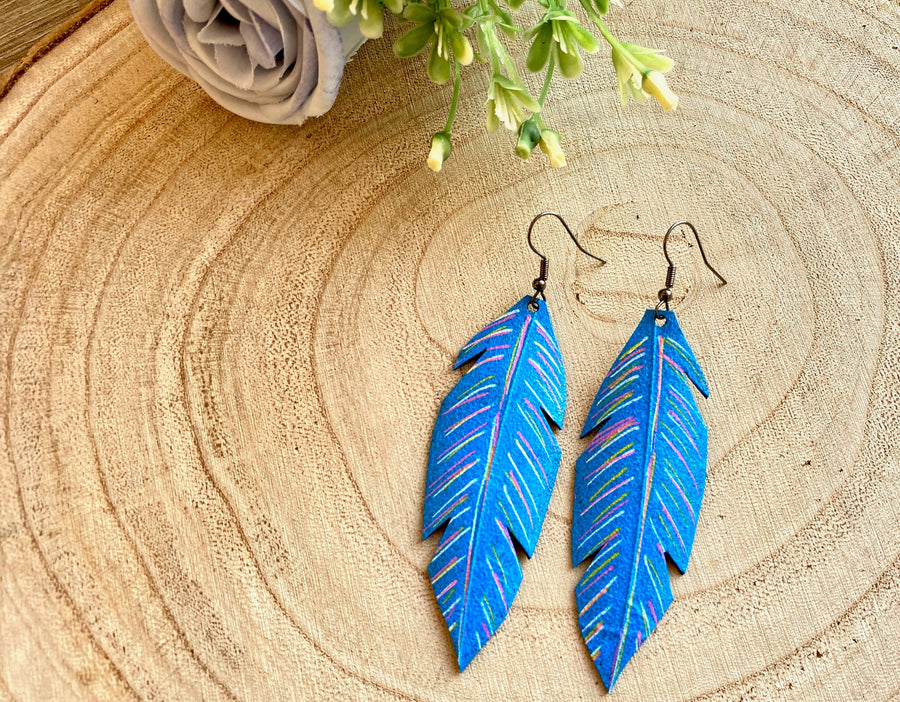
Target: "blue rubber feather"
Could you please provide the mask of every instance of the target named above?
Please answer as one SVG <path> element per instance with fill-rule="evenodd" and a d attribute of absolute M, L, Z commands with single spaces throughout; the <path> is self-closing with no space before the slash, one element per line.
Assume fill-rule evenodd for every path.
<path fill-rule="evenodd" d="M 582 436 L 598 430 L 576 463 L 572 545 L 573 566 L 593 558 L 576 588 L 579 625 L 589 653 L 607 689 L 611 689 L 627 662 L 651 633 L 671 603 L 672 594 L 665 556 L 666 552 L 682 572 L 687 569 L 705 484 L 707 455 L 707 431 L 692 393 L 692 386 L 708 397 L 706 381 L 672 311 L 662 311 L 666 323 L 657 325 L 654 310 L 648 310 L 604 379 L 584 425 Z"/>
<path fill-rule="evenodd" d="M 453 641 L 460 670 L 464 669 L 503 622 L 523 578 L 512 537 L 530 557 L 534 551 L 552 493 L 561 453 L 549 422 L 561 427 L 567 394 L 562 360 L 545 302 L 535 312 L 529 309 L 530 296 L 525 297 L 505 314 L 484 328 L 461 350 L 454 367 L 475 361 L 443 401 L 431 438 L 424 506 L 423 540 L 443 525 L 447 525 L 428 569 L 434 592 Z"/>

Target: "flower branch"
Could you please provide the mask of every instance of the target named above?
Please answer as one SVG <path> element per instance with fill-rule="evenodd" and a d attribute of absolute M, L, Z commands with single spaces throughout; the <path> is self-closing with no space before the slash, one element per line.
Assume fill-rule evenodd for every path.
<path fill-rule="evenodd" d="M 439 171 L 452 152 L 452 126 L 458 107 L 462 68 L 477 62 L 489 64 L 491 73 L 485 103 L 487 131 L 494 132 L 501 126 L 517 133 L 516 154 L 527 159 L 538 145 L 556 168 L 566 164 L 559 133 L 545 123 L 544 107 L 555 74 L 571 81 L 581 76 L 585 65 L 582 53 L 595 54 L 601 48 L 597 37 L 566 5 L 566 0 L 536 0 L 543 10 L 540 20 L 527 30 L 519 25 L 514 16 L 525 0 L 506 0 L 504 7 L 496 0 L 478 0 L 460 11 L 445 0 L 315 0 L 337 26 L 356 19 L 363 35 L 374 38 L 382 35 L 386 11 L 409 26 L 392 47 L 399 58 L 408 58 L 428 50 L 427 75 L 435 84 L 447 83 L 453 76 L 453 89 L 446 127 L 432 137 L 427 163 L 432 170 Z M 610 54 L 617 79 L 622 107 L 630 100 L 643 101 L 653 97 L 667 110 L 675 110 L 679 99 L 669 87 L 664 74 L 672 69 L 674 62 L 657 50 L 618 40 L 602 17 L 609 11 L 609 0 L 578 0 L 590 25 L 610 47 Z M 524 65 L 530 72 L 545 72 L 539 99 L 534 99 L 521 79 L 517 67 L 501 39 L 501 34 L 513 41 L 530 41 Z M 470 33 L 474 34 L 477 51 L 473 49 Z"/>

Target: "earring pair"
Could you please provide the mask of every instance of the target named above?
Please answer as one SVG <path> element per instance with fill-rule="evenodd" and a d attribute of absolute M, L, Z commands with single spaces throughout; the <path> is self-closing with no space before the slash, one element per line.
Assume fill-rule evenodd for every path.
<path fill-rule="evenodd" d="M 648 309 L 602 383 L 585 421 L 581 437 L 594 434 L 576 463 L 572 535 L 573 567 L 591 559 L 574 592 L 580 627 L 589 655 L 609 690 L 627 662 L 659 621 L 673 599 L 664 557 L 666 553 L 684 573 L 693 542 L 706 476 L 707 431 L 694 398 L 692 386 L 708 397 L 706 380 L 670 306 L 676 270 L 666 248 L 670 234 L 683 225 L 694 233 L 703 261 L 723 285 L 727 281 L 709 264 L 695 227 L 680 221 L 667 230 L 662 247 L 669 268 L 655 308 Z M 424 505 L 423 539 L 445 527 L 427 571 L 452 640 L 461 672 L 504 621 L 523 578 L 513 539 L 532 557 L 542 527 L 562 455 L 551 425 L 562 427 L 566 401 L 565 368 L 545 300 L 550 260 L 533 246 L 532 230 L 542 216 L 556 217 L 579 250 L 602 264 L 606 261 L 584 249 L 561 215 L 546 211 L 533 218 L 527 233 L 528 246 L 540 257 L 540 270 L 530 293 L 474 336 L 461 350 L 453 368 L 471 364 L 441 404 L 430 444 Z"/>

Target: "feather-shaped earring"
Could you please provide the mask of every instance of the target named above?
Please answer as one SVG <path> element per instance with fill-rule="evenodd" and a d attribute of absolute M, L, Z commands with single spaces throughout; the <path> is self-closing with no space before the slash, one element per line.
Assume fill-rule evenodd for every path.
<path fill-rule="evenodd" d="M 533 226 L 543 216 L 552 215 L 560 221 L 579 250 L 603 264 L 604 260 L 584 250 L 565 222 L 557 213 L 544 212 L 532 220 L 527 237 L 530 248 L 541 258 L 540 275 L 532 283 L 534 291 L 480 331 L 461 350 L 453 368 L 472 364 L 441 404 L 430 444 L 424 505 L 423 540 L 446 524 L 446 528 L 428 568 L 433 589 L 453 642 L 461 672 L 503 622 L 523 578 L 513 539 L 532 557 L 551 496 L 562 453 L 550 425 L 562 426 L 566 397 L 565 371 L 544 296 L 548 273 L 548 259 L 535 248 L 531 238 Z"/>
<path fill-rule="evenodd" d="M 708 397 L 705 377 L 679 326 L 675 313 L 669 310 L 676 270 L 666 248 L 670 233 L 683 224 L 693 231 L 705 264 L 724 286 L 726 280 L 709 264 L 695 227 L 686 221 L 670 226 L 662 242 L 669 269 L 655 309 L 648 309 L 602 383 L 585 422 L 582 437 L 597 430 L 576 464 L 572 543 L 573 566 L 593 558 L 575 590 L 580 627 L 590 655 L 607 689 L 611 689 L 627 662 L 653 630 L 673 600 L 665 555 L 669 555 L 681 572 L 687 569 L 705 484 L 707 456 L 707 430 L 694 399 L 692 386 Z"/>

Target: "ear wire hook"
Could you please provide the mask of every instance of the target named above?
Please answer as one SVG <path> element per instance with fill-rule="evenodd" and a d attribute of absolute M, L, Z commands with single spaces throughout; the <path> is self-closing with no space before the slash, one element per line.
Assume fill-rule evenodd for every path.
<path fill-rule="evenodd" d="M 698 233 L 694 225 L 687 221 L 678 221 L 670 226 L 663 239 L 663 250 L 668 266 L 664 288 L 659 291 L 658 296 L 659 301 L 655 308 L 655 315 L 657 319 L 661 319 L 660 308 L 664 305 L 667 311 L 669 307 L 669 302 L 672 298 L 676 272 L 676 267 L 673 263 L 667 251 L 667 244 L 670 236 L 679 226 L 686 226 L 693 232 L 704 263 L 707 267 L 723 285 L 727 284 L 726 279 L 712 266 L 708 260 Z"/>
<path fill-rule="evenodd" d="M 605 265 L 605 260 L 584 249 L 573 232 L 559 213 L 551 211 L 545 211 L 535 216 L 528 227 L 527 240 L 530 249 L 541 258 L 539 276 L 531 283 L 535 291 L 529 304 L 529 308 L 534 312 L 537 308 L 537 300 L 539 296 L 545 299 L 544 291 L 547 283 L 549 268 L 549 259 L 534 246 L 532 239 L 532 232 L 535 225 L 542 217 L 552 216 L 558 219 L 576 246 L 581 252 Z"/>

